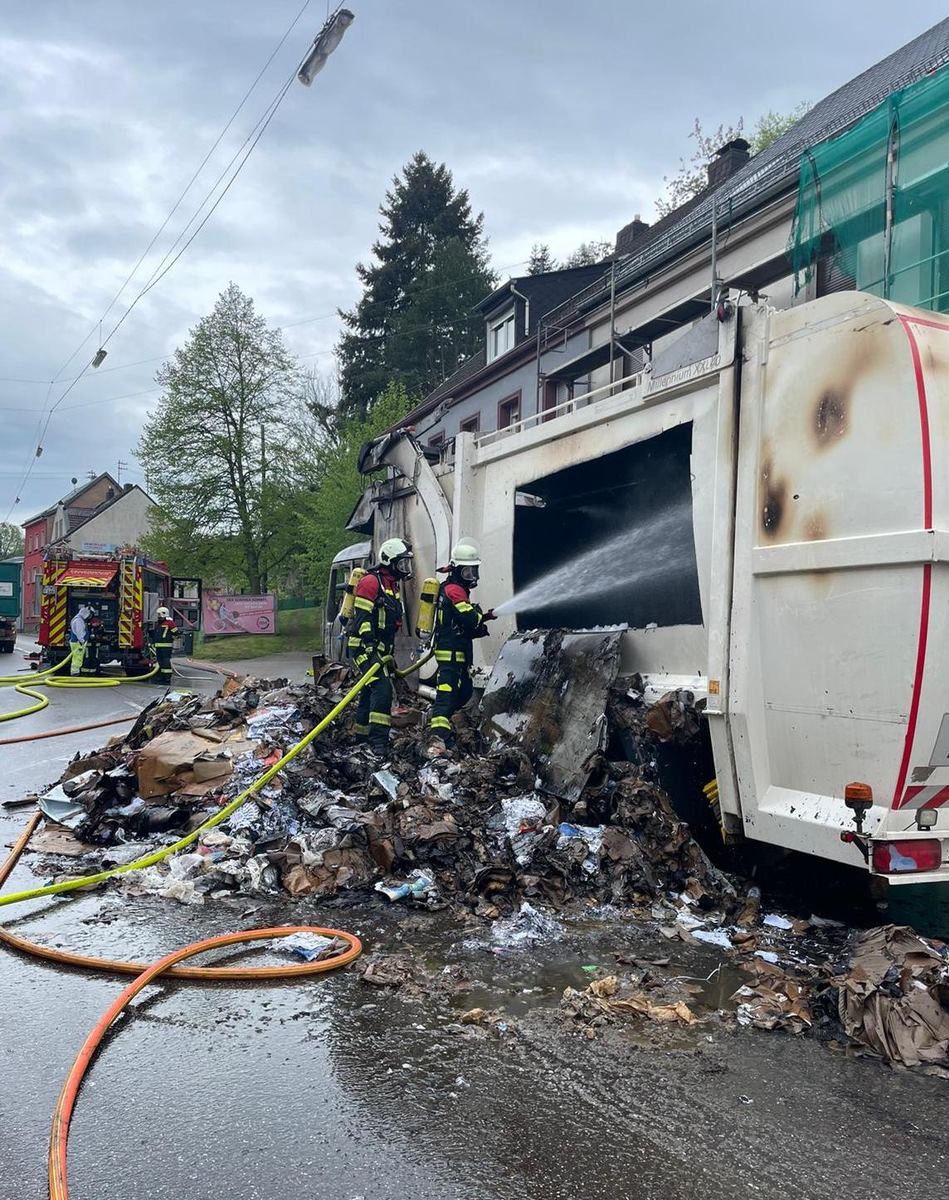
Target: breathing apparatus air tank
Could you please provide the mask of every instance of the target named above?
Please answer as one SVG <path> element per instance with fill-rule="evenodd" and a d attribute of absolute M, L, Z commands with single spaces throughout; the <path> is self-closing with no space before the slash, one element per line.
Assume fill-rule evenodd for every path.
<path fill-rule="evenodd" d="M 352 570 L 344 594 L 340 610 L 337 618 L 344 624 L 352 618 L 354 611 L 355 590 L 359 582 L 367 572 L 363 569 L 357 567 Z"/>
<path fill-rule="evenodd" d="M 415 634 L 422 644 L 427 644 L 431 639 L 433 634 L 440 586 L 439 580 L 433 576 L 424 580 L 421 587 Z"/>

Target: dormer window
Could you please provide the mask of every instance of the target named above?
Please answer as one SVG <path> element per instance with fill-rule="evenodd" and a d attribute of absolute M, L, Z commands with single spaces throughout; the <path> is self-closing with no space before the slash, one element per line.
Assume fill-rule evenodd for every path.
<path fill-rule="evenodd" d="M 515 311 L 512 307 L 488 322 L 488 361 L 491 361 L 502 355 L 514 347 L 515 341 Z"/>

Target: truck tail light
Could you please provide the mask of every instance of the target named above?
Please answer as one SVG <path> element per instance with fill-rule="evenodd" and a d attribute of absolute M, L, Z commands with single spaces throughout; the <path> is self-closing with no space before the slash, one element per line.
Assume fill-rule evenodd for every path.
<path fill-rule="evenodd" d="M 890 874 L 938 870 L 942 862 L 942 843 L 936 839 L 907 840 L 874 842 L 872 853 L 873 868 L 879 873 Z"/>

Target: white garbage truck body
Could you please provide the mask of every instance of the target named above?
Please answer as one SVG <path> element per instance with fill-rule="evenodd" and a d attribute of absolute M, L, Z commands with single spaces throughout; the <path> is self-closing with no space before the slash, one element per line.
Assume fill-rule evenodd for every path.
<path fill-rule="evenodd" d="M 896 882 L 949 881 L 949 493 L 949 319 L 851 291 L 779 312 L 757 304 L 702 323 L 640 374 L 493 433 L 460 435 L 435 463 L 409 434 L 388 435 L 363 453 L 362 469 L 380 472 L 367 495 L 374 508 L 374 544 L 396 533 L 414 543 L 417 583 L 447 561 L 452 542 L 463 535 L 479 541 L 484 565 L 478 599 L 486 608 L 525 598 L 475 644 L 476 670 L 487 674 L 505 639 L 519 628 L 624 624 L 623 671 L 642 675 L 649 696 L 686 686 L 705 702 L 722 811 L 752 839 L 862 867 Z M 859 838 L 843 794 L 854 781 L 869 785 L 872 799 Z"/>

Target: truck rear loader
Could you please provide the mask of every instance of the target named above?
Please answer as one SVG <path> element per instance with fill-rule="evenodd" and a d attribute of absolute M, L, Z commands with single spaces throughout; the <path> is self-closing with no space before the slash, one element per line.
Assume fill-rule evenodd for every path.
<path fill-rule="evenodd" d="M 516 602 L 475 645 L 476 669 L 484 683 L 505 639 L 519 629 L 623 625 L 622 672 L 641 675 L 649 698 L 685 687 L 703 701 L 723 820 L 746 837 L 859 867 L 895 882 L 949 881 L 949 673 L 944 664 L 949 628 L 949 318 L 849 291 L 779 312 L 757 303 L 712 313 L 659 353 L 645 370 L 494 432 L 460 434 L 436 456 L 406 432 L 390 432 L 363 449 L 360 470 L 376 477 L 363 501 L 373 508 L 373 546 L 394 535 L 413 543 L 417 583 L 448 559 L 451 545 L 463 535 L 479 541 L 484 565 L 478 598 L 485 608 Z"/>

